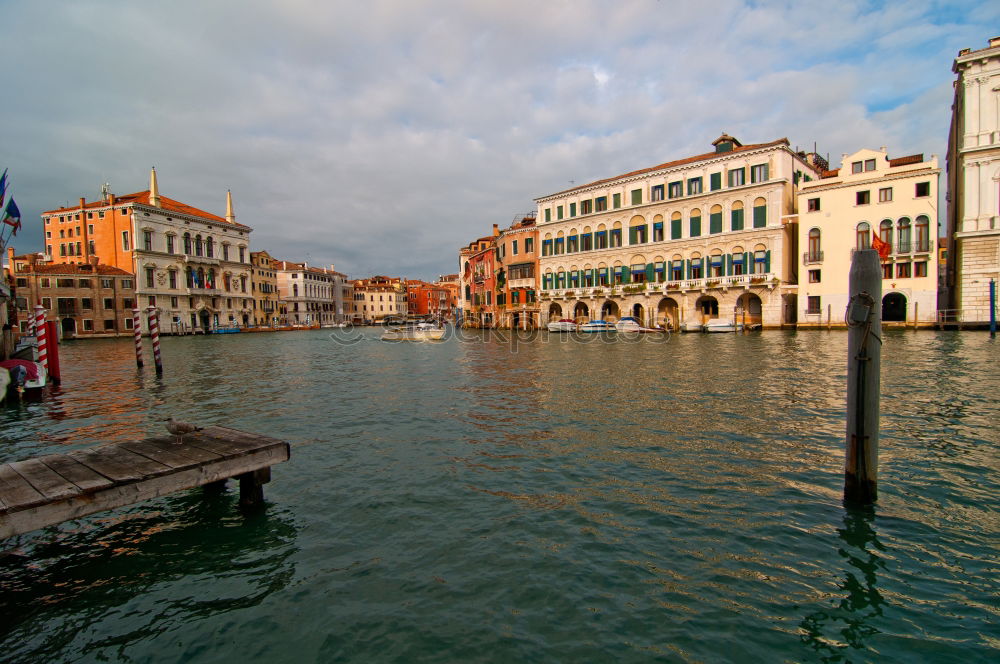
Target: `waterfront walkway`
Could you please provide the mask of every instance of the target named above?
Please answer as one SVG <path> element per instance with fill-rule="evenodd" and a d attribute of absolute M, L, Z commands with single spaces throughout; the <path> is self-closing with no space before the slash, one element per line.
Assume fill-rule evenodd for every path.
<path fill-rule="evenodd" d="M 250 505 L 263 502 L 262 485 L 270 480 L 270 466 L 289 460 L 290 450 L 287 442 L 223 427 L 212 426 L 182 437 L 162 437 L 75 450 L 65 454 L 56 454 L 0 465 L 0 538 L 9 537 L 91 514 L 143 501 L 177 491 L 236 478 L 240 480 L 241 504 Z"/>

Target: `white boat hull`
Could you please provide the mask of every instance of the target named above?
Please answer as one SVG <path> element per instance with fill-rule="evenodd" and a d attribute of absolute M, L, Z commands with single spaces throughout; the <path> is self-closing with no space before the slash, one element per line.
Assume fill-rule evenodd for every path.
<path fill-rule="evenodd" d="M 549 332 L 561 333 L 566 332 L 575 332 L 577 326 L 573 323 L 569 323 L 560 321 L 558 322 L 551 322 L 546 325 Z"/>
<path fill-rule="evenodd" d="M 384 332 L 380 339 L 384 341 L 423 341 L 440 340 L 444 338 L 445 334 L 445 329 L 391 329 Z"/>

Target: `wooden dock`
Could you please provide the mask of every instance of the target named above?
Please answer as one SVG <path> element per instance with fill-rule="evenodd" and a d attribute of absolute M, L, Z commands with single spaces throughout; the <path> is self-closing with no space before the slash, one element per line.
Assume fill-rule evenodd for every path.
<path fill-rule="evenodd" d="M 0 465 L 0 539 L 201 485 L 223 483 L 230 478 L 240 479 L 241 505 L 254 505 L 263 502 L 262 485 L 270 480 L 270 466 L 289 460 L 290 448 L 287 442 L 223 427 L 212 426 L 185 436 L 178 442 L 174 436 L 155 437 L 136 442 L 128 442 L 88 448 Z"/>

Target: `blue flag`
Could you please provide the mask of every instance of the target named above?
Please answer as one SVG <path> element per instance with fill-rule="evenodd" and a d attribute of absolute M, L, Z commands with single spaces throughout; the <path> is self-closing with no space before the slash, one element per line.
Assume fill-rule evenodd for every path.
<path fill-rule="evenodd" d="M 0 177 L 0 207 L 2 207 L 3 202 L 7 186 L 7 169 L 5 169 L 3 173 Z"/>
<path fill-rule="evenodd" d="M 13 198 L 12 197 L 4 210 L 2 222 L 13 227 L 12 235 L 16 235 L 17 231 L 21 228 L 20 212 Z"/>

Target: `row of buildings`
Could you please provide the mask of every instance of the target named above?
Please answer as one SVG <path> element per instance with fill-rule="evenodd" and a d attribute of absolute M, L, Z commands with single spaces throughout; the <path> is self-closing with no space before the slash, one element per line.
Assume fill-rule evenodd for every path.
<path fill-rule="evenodd" d="M 202 333 L 225 327 L 331 326 L 342 323 L 377 323 L 390 316 L 426 316 L 451 319 L 457 298 L 457 277 L 435 283 L 382 276 L 353 280 L 333 268 L 277 259 L 264 250 L 251 251 L 251 228 L 236 221 L 231 193 L 227 192 L 225 216 L 215 215 L 159 194 L 156 170 L 150 171 L 150 189 L 119 197 L 105 185 L 100 199 L 46 211 L 42 215 L 45 250 L 39 254 L 18 255 L 8 247 L 6 277 L 12 293 L 14 316 L 22 332 L 27 329 L 29 312 L 38 304 L 59 321 L 64 336 L 111 336 L 133 333 L 133 309 L 157 308 L 162 332 L 170 334 Z M 141 315 L 141 325 L 147 326 L 147 316 Z"/>
<path fill-rule="evenodd" d="M 748 145 L 723 132 L 712 144 L 713 150 L 537 197 L 535 210 L 459 249 L 461 312 L 467 326 L 528 328 L 561 318 L 614 320 L 630 314 L 649 325 L 678 327 L 681 322 L 731 318 L 768 327 L 843 325 L 852 252 L 883 245 L 883 321 L 926 326 L 946 321 L 981 322 L 989 319 L 989 283 L 1000 274 L 1000 116 L 1000 37 L 983 50 L 962 50 L 953 67 L 957 77 L 947 161 L 948 202 L 944 234 L 939 227 L 939 163 L 935 155 L 890 155 L 886 147 L 844 154 L 835 170 L 819 154 L 793 149 L 786 138 Z"/>

